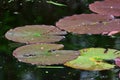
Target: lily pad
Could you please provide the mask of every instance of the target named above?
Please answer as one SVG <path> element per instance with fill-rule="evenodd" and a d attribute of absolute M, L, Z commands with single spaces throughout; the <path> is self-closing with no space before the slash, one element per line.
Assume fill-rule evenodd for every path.
<path fill-rule="evenodd" d="M 60 28 L 61 29 L 63 29 L 69 32 L 72 32 L 78 34 L 102 34 L 104 32 L 118 31 L 119 33 L 120 29 L 120 20 L 118 19 L 114 19 L 110 16 L 101 15 L 97 14 L 83 14 L 79 15 L 75 15 L 63 18 L 64 19 L 59 20 L 56 24 L 56 26 Z"/>
<path fill-rule="evenodd" d="M 62 31 L 54 26 L 40 25 L 27 25 L 29 26 L 18 27 L 14 29 L 9 30 L 5 35 L 6 38 L 13 41 L 24 43 L 46 43 L 59 41 L 65 37 L 61 35 L 65 35 L 67 33 L 64 31 Z"/>
<path fill-rule="evenodd" d="M 119 57 L 115 59 L 115 64 L 120 67 L 120 57 Z"/>
<path fill-rule="evenodd" d="M 13 54 L 19 61 L 27 63 L 35 64 L 39 66 L 40 65 L 47 65 L 58 64 L 62 64 L 75 58 L 79 55 L 79 52 L 78 51 L 66 50 L 55 50 L 63 47 L 63 45 L 59 44 L 32 44 L 30 45 L 23 46 L 21 47 L 16 49 L 13 53 Z"/>
<path fill-rule="evenodd" d="M 89 5 L 90 10 L 92 10 L 94 12 L 101 14 L 107 15 L 120 16 L 120 0 L 106 0 L 104 1 L 96 1 L 96 2 Z"/>
<path fill-rule="evenodd" d="M 112 49 L 108 49 L 98 48 L 86 48 L 88 49 L 84 49 L 80 50 L 80 54 L 81 54 L 78 58 L 65 63 L 64 65 L 74 68 L 78 69 L 89 70 L 107 70 L 113 68 L 114 68 L 115 65 L 114 64 L 110 64 L 104 61 L 105 60 L 109 60 L 114 59 L 119 56 L 120 56 L 120 51 Z"/>

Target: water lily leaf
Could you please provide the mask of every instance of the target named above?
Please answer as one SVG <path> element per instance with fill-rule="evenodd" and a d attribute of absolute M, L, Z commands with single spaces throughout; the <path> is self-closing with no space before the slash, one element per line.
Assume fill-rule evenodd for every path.
<path fill-rule="evenodd" d="M 104 1 L 96 1 L 96 2 L 89 5 L 90 10 L 92 10 L 94 12 L 101 14 L 107 15 L 120 16 L 120 0 L 106 0 Z"/>
<path fill-rule="evenodd" d="M 79 55 L 79 52 L 78 51 L 66 50 L 55 50 L 60 48 L 64 46 L 60 44 L 32 44 L 30 45 L 23 46 L 21 47 L 16 49 L 13 53 L 14 56 L 20 61 L 27 63 L 35 64 L 39 66 L 40 65 L 47 65 L 58 64 L 62 64 L 66 62 L 67 61 L 69 61 L 75 58 Z"/>
<path fill-rule="evenodd" d="M 59 41 L 65 37 L 60 35 L 64 35 L 67 33 L 64 31 L 62 31 L 57 28 L 53 26 L 41 25 L 30 25 L 28 26 L 18 27 L 14 29 L 9 30 L 5 35 L 6 38 L 10 40 L 17 41 L 15 42 L 28 43 L 41 43 L 54 42 Z"/>
<path fill-rule="evenodd" d="M 115 59 L 115 64 L 120 67 L 120 57 L 119 57 Z"/>
<path fill-rule="evenodd" d="M 119 56 L 120 56 L 120 51 L 112 49 L 108 49 L 98 48 L 87 48 L 89 49 L 84 49 L 80 50 L 80 54 L 81 54 L 78 58 L 65 63 L 64 65 L 74 68 L 78 69 L 89 70 L 105 70 L 109 69 L 114 68 L 115 65 L 114 64 L 110 64 L 104 61 L 105 60 L 109 60 L 114 59 Z"/>
<path fill-rule="evenodd" d="M 120 20 L 118 19 L 114 19 L 110 16 L 101 15 L 97 14 L 82 14 L 80 15 L 75 15 L 67 17 L 64 18 L 59 20 L 56 24 L 56 26 L 69 32 L 71 32 L 79 34 L 90 34 L 88 33 L 93 34 L 100 34 L 104 32 L 108 32 L 108 33 L 112 31 L 118 31 L 119 33 L 120 29 Z"/>

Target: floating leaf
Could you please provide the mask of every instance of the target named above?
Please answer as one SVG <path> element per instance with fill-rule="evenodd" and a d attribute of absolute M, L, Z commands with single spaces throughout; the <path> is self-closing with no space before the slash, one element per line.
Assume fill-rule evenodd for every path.
<path fill-rule="evenodd" d="M 115 59 L 115 64 L 120 67 L 120 57 L 119 57 Z"/>
<path fill-rule="evenodd" d="M 63 18 L 64 19 L 59 20 L 56 24 L 56 26 L 60 28 L 61 29 L 63 29 L 69 32 L 71 32 L 79 34 L 90 34 L 88 33 L 93 34 L 100 34 L 104 32 L 118 31 L 119 33 L 120 29 L 120 20 L 118 19 L 114 19 L 110 16 L 101 15 L 97 14 L 82 14 L 80 15 L 75 15 Z"/>
<path fill-rule="evenodd" d="M 120 56 L 120 51 L 112 49 L 108 49 L 107 51 L 107 49 L 99 48 L 87 48 L 89 49 L 84 49 L 80 50 L 80 54 L 81 54 L 78 58 L 65 63 L 64 65 L 69 66 L 73 68 L 87 70 L 105 70 L 109 69 L 114 68 L 115 65 L 111 64 L 108 63 L 103 60 L 109 60 L 114 59 L 119 56 Z"/>
<path fill-rule="evenodd" d="M 66 50 L 55 50 L 60 48 L 64 46 L 60 44 L 30 44 L 32 45 L 23 46 L 17 49 L 13 52 L 13 55 L 20 61 L 33 64 L 40 65 L 47 65 L 58 64 L 62 64 L 66 62 L 67 61 L 69 61 L 75 58 L 79 55 L 79 52 L 78 51 Z"/>
<path fill-rule="evenodd" d="M 33 25 L 29 26 L 31 25 L 28 26 L 18 27 L 14 29 L 9 30 L 5 35 L 7 39 L 12 40 L 17 42 L 26 43 L 40 43 L 44 42 L 42 43 L 50 42 L 54 42 L 59 41 L 65 37 L 60 35 L 64 35 L 67 33 L 64 31 L 62 31 L 57 28 L 53 26 L 41 25 Z"/>
<path fill-rule="evenodd" d="M 89 5 L 90 10 L 92 10 L 94 12 L 101 14 L 107 15 L 120 16 L 120 0 L 106 0 L 104 1 L 96 1 L 96 2 Z"/>

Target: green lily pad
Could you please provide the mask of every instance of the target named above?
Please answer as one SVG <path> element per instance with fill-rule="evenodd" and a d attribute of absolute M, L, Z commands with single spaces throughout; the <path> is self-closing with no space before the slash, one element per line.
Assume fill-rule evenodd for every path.
<path fill-rule="evenodd" d="M 78 69 L 89 70 L 105 70 L 109 69 L 114 68 L 115 65 L 114 64 L 110 64 L 106 62 L 105 61 L 105 60 L 109 60 L 114 59 L 119 56 L 120 56 L 120 51 L 112 49 L 108 49 L 107 51 L 107 49 L 99 48 L 87 48 L 89 49 L 84 49 L 80 50 L 81 55 L 76 59 L 70 61 L 65 63 L 64 65 L 74 68 Z"/>
<path fill-rule="evenodd" d="M 65 37 L 61 35 L 65 35 L 67 33 L 64 31 L 62 31 L 54 26 L 42 25 L 28 25 L 30 26 L 26 25 L 28 26 L 18 27 L 14 29 L 9 30 L 5 35 L 6 38 L 10 40 L 22 43 L 46 43 L 59 41 Z"/>
<path fill-rule="evenodd" d="M 39 66 L 42 65 L 47 65 L 58 64 L 62 64 L 75 58 L 78 57 L 79 53 L 78 51 L 66 50 L 56 50 L 61 48 L 64 46 L 61 44 L 31 44 L 29 45 L 23 46 L 16 49 L 13 53 L 13 54 L 19 61 L 27 63 L 35 64 Z"/>

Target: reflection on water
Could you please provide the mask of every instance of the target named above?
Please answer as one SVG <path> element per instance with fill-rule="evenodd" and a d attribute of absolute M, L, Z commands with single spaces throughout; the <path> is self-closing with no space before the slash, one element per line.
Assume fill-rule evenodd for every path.
<path fill-rule="evenodd" d="M 69 6 L 65 7 L 61 7 L 49 4 L 46 3 L 45 0 L 41 0 L 38 4 L 38 0 L 31 2 L 26 2 L 21 0 L 17 0 L 10 3 L 7 3 L 7 0 L 5 0 L 1 1 L 0 2 L 0 80 L 119 80 L 117 72 L 118 73 L 120 69 L 118 68 L 112 70 L 104 71 L 99 71 L 101 72 L 95 71 L 88 71 L 78 70 L 66 67 L 60 69 L 48 68 L 38 68 L 34 65 L 27 64 L 20 62 L 17 61 L 12 55 L 12 51 L 16 48 L 25 44 L 21 44 L 10 41 L 6 39 L 5 39 L 4 35 L 6 31 L 17 26 L 19 26 L 31 24 L 47 24 L 54 25 L 56 21 L 57 21 L 61 18 L 68 15 L 72 15 L 78 13 L 85 13 L 90 11 L 88 10 L 87 9 L 87 3 L 88 5 L 90 1 L 88 0 L 58 0 L 58 1 L 67 5 Z M 108 36 L 94 35 L 81 35 L 69 34 L 65 37 L 68 39 L 65 39 L 59 43 L 63 43 L 65 45 L 65 49 L 72 49 L 76 50 L 88 47 L 96 47 L 113 48 L 120 49 L 120 38 L 112 38 Z M 93 1 L 95 0 L 91 0 L 91 2 Z M 4 3 L 3 5 L 3 1 L 4 1 Z M 62 66 L 64 65 L 59 65 Z"/>

